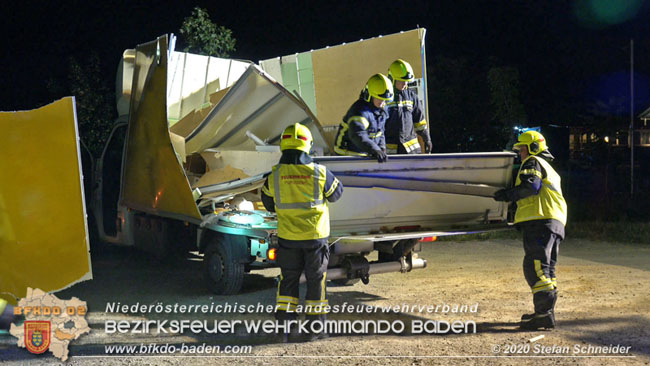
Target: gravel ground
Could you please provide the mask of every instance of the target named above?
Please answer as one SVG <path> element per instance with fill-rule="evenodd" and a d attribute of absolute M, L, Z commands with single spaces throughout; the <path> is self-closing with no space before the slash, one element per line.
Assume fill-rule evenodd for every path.
<path fill-rule="evenodd" d="M 650 247 L 568 239 L 561 247 L 558 269 L 559 299 L 556 310 L 557 327 L 554 331 L 524 332 L 517 329 L 520 314 L 532 311 L 532 297 L 521 272 L 522 250 L 520 241 L 510 240 L 424 243 L 420 256 L 428 260 L 427 268 L 404 274 L 384 274 L 371 277 L 369 286 L 359 283 L 352 286 L 328 286 L 330 305 L 363 307 L 364 313 L 330 313 L 330 320 L 384 321 L 389 324 L 406 326 L 396 334 L 338 334 L 310 343 L 282 343 L 280 337 L 262 332 L 251 334 L 240 328 L 233 334 L 197 334 L 187 331 L 182 334 L 158 334 L 154 330 L 136 334 L 105 334 L 106 321 L 169 320 L 175 319 L 241 321 L 272 320 L 272 314 L 267 312 L 191 314 L 119 313 L 107 311 L 107 303 L 151 305 L 223 305 L 274 304 L 276 269 L 266 270 L 247 277 L 242 294 L 226 297 L 209 294 L 202 282 L 201 263 L 195 259 L 163 265 L 131 250 L 115 249 L 93 256 L 94 279 L 56 294 L 61 300 L 75 296 L 88 302 L 90 312 L 87 317 L 94 331 L 71 343 L 68 364 L 111 365 L 125 364 L 168 365 L 196 364 L 263 365 L 281 365 L 297 362 L 303 365 L 339 364 L 350 365 L 503 364 L 650 365 Z M 143 344 L 172 345 L 178 348 L 203 345 L 224 347 L 236 345 L 244 354 L 208 353 L 204 351 L 194 355 L 161 353 L 145 356 L 107 356 L 105 345 L 134 345 L 139 348 Z M 50 354 L 36 356 L 16 347 L 14 337 L 0 332 L 0 363 L 36 365 L 59 362 Z M 440 325 L 455 321 L 469 326 L 469 333 L 417 333 L 417 324 Z M 601 352 L 611 345 L 630 351 L 615 355 Z M 383 312 L 384 307 L 400 307 L 399 311 Z M 545 337 L 530 344 L 529 339 L 541 335 Z M 467 309 L 455 307 L 467 304 Z"/>

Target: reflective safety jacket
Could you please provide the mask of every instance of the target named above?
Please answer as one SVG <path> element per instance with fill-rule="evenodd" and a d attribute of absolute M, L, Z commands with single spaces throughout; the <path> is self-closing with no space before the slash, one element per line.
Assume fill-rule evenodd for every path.
<path fill-rule="evenodd" d="M 339 198 L 342 192 L 342 185 L 337 178 L 322 165 L 312 162 L 308 164 L 285 164 L 281 163 L 273 167 L 272 171 L 262 189 L 263 195 L 273 198 L 275 211 L 278 217 L 278 236 L 283 239 L 292 240 L 309 240 L 327 238 L 330 232 L 328 201 L 334 201 Z"/>
<path fill-rule="evenodd" d="M 426 144 L 430 139 L 426 119 L 420 103 L 415 92 L 407 88 L 403 91 L 395 89 L 394 99 L 387 103 L 387 107 L 389 116 L 386 122 L 385 132 L 386 138 L 386 146 L 389 154 L 395 154 L 398 150 L 398 144 L 402 145 L 404 150 L 408 153 L 416 153 L 416 150 L 421 150 L 416 133 L 420 135 Z"/>
<path fill-rule="evenodd" d="M 335 152 L 340 155 L 367 156 L 373 154 L 373 151 L 385 149 L 384 129 L 387 116 L 387 111 L 383 108 L 377 108 L 369 102 L 359 99 L 350 107 L 339 127 L 335 140 Z"/>
<path fill-rule="evenodd" d="M 545 159 L 535 156 L 529 156 L 522 163 L 515 182 L 515 189 L 525 181 L 541 181 L 541 185 L 534 188 L 538 189 L 537 194 L 532 194 L 517 200 L 517 208 L 515 216 L 515 223 L 519 223 L 534 220 L 554 219 L 559 221 L 566 226 L 567 212 L 567 206 L 562 194 L 561 187 L 561 178 Z"/>

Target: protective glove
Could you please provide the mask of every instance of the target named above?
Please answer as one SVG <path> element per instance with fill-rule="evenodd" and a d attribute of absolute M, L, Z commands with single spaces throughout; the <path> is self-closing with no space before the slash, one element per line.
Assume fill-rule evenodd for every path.
<path fill-rule="evenodd" d="M 424 150 L 427 154 L 431 152 L 432 150 L 432 143 L 430 139 L 426 141 L 424 141 Z"/>
<path fill-rule="evenodd" d="M 373 151 L 375 156 L 377 157 L 377 161 L 380 163 L 386 162 L 388 159 L 387 155 L 383 150 L 379 149 Z"/>
<path fill-rule="evenodd" d="M 509 200 L 507 198 L 506 189 L 501 189 L 495 192 L 493 197 L 495 201 L 505 201 Z"/>

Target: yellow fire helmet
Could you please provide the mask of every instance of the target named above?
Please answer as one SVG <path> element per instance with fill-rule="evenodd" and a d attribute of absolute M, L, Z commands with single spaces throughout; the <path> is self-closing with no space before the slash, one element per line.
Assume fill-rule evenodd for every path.
<path fill-rule="evenodd" d="M 393 89 L 392 84 L 388 78 L 384 75 L 379 73 L 371 76 L 366 85 L 363 93 L 364 95 L 364 99 L 369 102 L 371 97 L 373 97 L 382 100 L 389 101 L 393 99 Z"/>
<path fill-rule="evenodd" d="M 395 81 L 399 81 L 410 82 L 414 80 L 414 73 L 411 65 L 407 62 L 401 59 L 398 59 L 392 63 L 389 68 L 389 77 Z"/>
<path fill-rule="evenodd" d="M 293 149 L 302 151 L 309 154 L 311 148 L 313 144 L 313 140 L 312 135 L 309 129 L 305 126 L 299 123 L 294 124 L 289 126 L 283 131 L 281 138 L 281 151 L 289 149 Z"/>
<path fill-rule="evenodd" d="M 528 131 L 521 134 L 518 138 L 518 142 L 514 144 L 513 149 L 518 151 L 521 146 L 527 146 L 530 155 L 536 155 L 548 149 L 544 136 L 540 133 L 536 131 Z"/>

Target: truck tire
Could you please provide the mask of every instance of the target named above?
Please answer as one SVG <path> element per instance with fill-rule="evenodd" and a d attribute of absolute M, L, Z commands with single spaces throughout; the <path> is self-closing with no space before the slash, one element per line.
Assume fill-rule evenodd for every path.
<path fill-rule="evenodd" d="M 244 264 L 237 262 L 233 256 L 231 247 L 218 242 L 209 244 L 205 249 L 203 261 L 204 263 L 204 273 L 207 284 L 210 290 L 216 294 L 221 295 L 230 295 L 238 293 L 242 286 L 245 272 Z"/>

